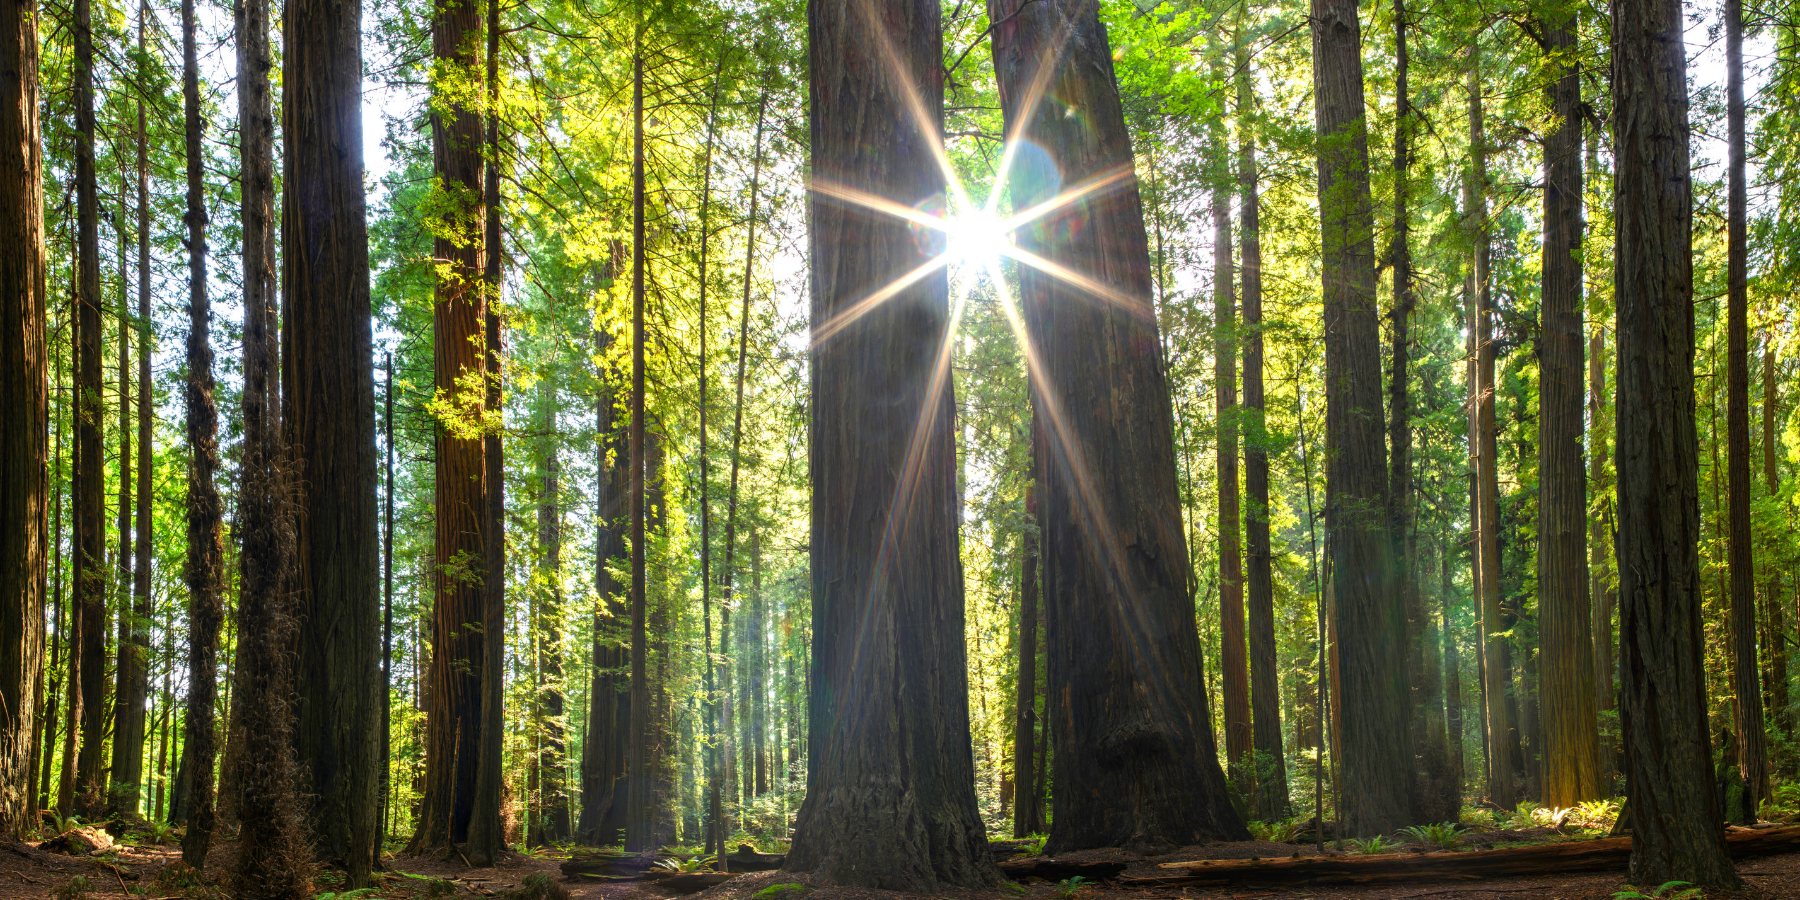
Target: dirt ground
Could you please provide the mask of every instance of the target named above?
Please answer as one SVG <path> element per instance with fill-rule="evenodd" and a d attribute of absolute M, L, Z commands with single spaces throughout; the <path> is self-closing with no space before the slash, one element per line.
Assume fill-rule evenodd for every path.
<path fill-rule="evenodd" d="M 777 873 L 750 873 L 690 897 L 696 900 L 753 900 L 756 892 L 777 883 L 809 885 L 804 894 L 790 894 L 788 900 L 947 900 L 1363 900 L 1609 900 L 1625 883 L 1624 871 L 1555 877 L 1500 878 L 1468 883 L 1424 883 L 1404 885 L 1133 889 L 1110 884 L 1080 885 L 1071 895 L 1067 886 L 1034 879 L 1023 884 L 986 891 L 955 889 L 928 895 L 828 886 L 812 888 L 805 876 Z M 78 876 L 87 879 L 86 898 L 106 900 L 227 898 L 228 892 L 216 886 L 186 884 L 164 872 L 180 859 L 175 846 L 125 846 L 100 858 L 79 858 L 43 853 L 24 845 L 0 845 L 0 900 L 55 897 Z M 566 889 L 571 900 L 668 900 L 683 896 L 652 884 L 568 882 L 560 878 L 560 857 L 511 854 L 497 868 L 470 869 L 457 857 L 387 857 L 377 893 L 358 896 L 372 900 L 425 900 L 433 890 L 433 879 L 450 880 L 454 888 L 442 898 L 497 897 L 518 889 L 527 876 L 542 872 Z M 1745 860 L 1738 866 L 1747 886 L 1743 892 L 1706 891 L 1707 900 L 1800 900 L 1800 852 Z M 1244 841 L 1189 848 L 1167 856 L 1143 859 L 1126 872 L 1153 871 L 1158 861 L 1312 855 L 1312 847 Z M 224 842 L 208 856 L 208 874 L 228 871 L 236 845 Z M 324 872 L 316 885 L 316 897 L 342 891 L 333 873 Z"/>

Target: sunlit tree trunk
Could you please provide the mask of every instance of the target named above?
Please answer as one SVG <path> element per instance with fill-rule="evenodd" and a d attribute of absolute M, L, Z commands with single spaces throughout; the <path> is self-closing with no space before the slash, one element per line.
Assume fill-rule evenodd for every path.
<path fill-rule="evenodd" d="M 1177 482 L 1172 406 L 1154 317 L 1148 238 L 1108 41 L 1094 5 L 1083 0 L 990 0 L 993 50 L 1007 132 L 1046 150 L 1049 165 L 1015 165 L 1009 190 L 1018 209 L 1051 201 L 1059 189 L 1106 186 L 1053 209 L 1017 235 L 1020 248 L 1043 262 L 1021 267 L 1021 291 L 1036 407 L 1047 435 L 1036 467 L 1044 534 L 1044 585 L 1052 778 L 1057 787 L 1048 849 L 1053 852 L 1117 845 L 1147 851 L 1247 835 L 1228 798 L 1207 710 Z"/>
<path fill-rule="evenodd" d="M 632 284 L 633 310 L 629 442 L 630 614 L 630 725 L 628 737 L 628 776 L 630 787 L 627 803 L 625 849 L 642 852 L 653 848 L 654 812 L 650 788 L 652 763 L 651 732 L 653 714 L 648 679 L 645 519 L 645 260 L 646 256 L 644 114 L 642 27 L 639 23 L 633 59 L 633 207 Z"/>
<path fill-rule="evenodd" d="M 115 210 L 115 231 L 118 256 L 119 292 L 116 310 L 118 321 L 118 489 L 116 505 L 118 546 L 115 562 L 118 617 L 118 633 L 113 700 L 113 740 L 108 806 L 113 815 L 135 817 L 143 751 L 144 709 L 142 666 L 148 663 L 147 633 L 139 633 L 130 596 L 134 563 L 132 517 L 133 486 L 131 352 L 133 325 L 129 312 L 129 239 L 126 222 L 127 178 L 122 164 L 118 198 Z"/>
<path fill-rule="evenodd" d="M 581 767 L 581 806 L 577 836 L 596 847 L 618 844 L 627 787 L 623 779 L 626 768 L 625 724 L 629 717 L 629 696 L 619 668 L 626 664 L 620 640 L 623 628 L 621 595 L 623 588 L 611 572 L 626 553 L 623 515 L 625 511 L 627 450 L 615 409 L 618 377 L 614 372 L 601 372 L 595 424 L 598 477 L 595 496 L 595 570 L 596 602 L 589 704 Z M 610 334 L 597 336 L 602 348 L 611 344 Z"/>
<path fill-rule="evenodd" d="M 308 804 L 303 817 L 320 859 L 338 861 L 347 868 L 347 889 L 367 885 L 376 847 L 379 728 L 380 568 L 378 559 L 374 387 L 362 132 L 361 3 L 356 0 L 288 0 L 284 8 L 284 34 L 309 36 L 286 44 L 283 53 L 282 295 L 284 300 L 282 359 L 284 433 L 295 458 L 297 671 L 298 716 L 294 739 Z"/>
<path fill-rule="evenodd" d="M 566 737 L 562 719 L 564 713 L 563 668 L 561 651 L 562 569 L 562 531 L 560 493 L 561 466 L 555 443 L 557 439 L 556 392 L 550 389 L 545 399 L 546 409 L 541 438 L 549 443 L 543 457 L 538 514 L 539 538 L 539 576 L 543 584 L 534 638 L 537 643 L 538 668 L 542 681 L 536 703 L 542 726 L 538 754 L 541 801 L 541 815 L 537 845 L 566 840 L 570 836 L 569 815 L 563 779 Z"/>
<path fill-rule="evenodd" d="M 37 830 L 31 775 L 42 690 L 40 681 L 45 643 L 44 620 L 46 486 L 48 401 L 45 261 L 36 4 L 11 0 L 0 4 L 0 148 L 0 228 L 8 251 L 0 256 L 0 421 L 7 424 L 0 432 L 0 636 L 0 839 L 21 840 Z"/>
<path fill-rule="evenodd" d="M 1035 487 L 1028 489 L 1025 505 L 1034 530 L 1021 535 L 1020 598 L 1013 752 L 1016 799 L 1013 821 L 1013 837 L 1022 838 L 1044 831 L 1044 811 L 1040 796 L 1033 788 L 1037 783 L 1035 741 L 1038 718 L 1037 713 L 1038 681 L 1037 666 L 1040 611 L 1039 552 L 1041 537 L 1036 525 L 1037 491 Z M 1037 427 L 1034 421 L 1031 432 L 1035 450 Z"/>
<path fill-rule="evenodd" d="M 1787 652 L 1788 637 L 1784 611 L 1786 599 L 1782 574 L 1779 567 L 1768 566 L 1762 606 L 1765 624 L 1765 685 L 1774 722 L 1785 733 L 1791 733 L 1793 718 L 1790 707 L 1791 689 L 1788 679 Z M 1769 496 L 1777 496 L 1780 485 L 1777 457 L 1778 436 L 1776 421 L 1779 385 L 1777 381 L 1775 360 L 1770 338 L 1765 335 L 1765 347 L 1762 359 L 1762 389 L 1761 432 L 1764 476 Z M 1783 766 L 1790 772 L 1793 765 L 1790 758 Z"/>
<path fill-rule="evenodd" d="M 1617 559 L 1620 582 L 1622 708 L 1633 847 L 1630 872 L 1633 883 L 1659 885 L 1674 879 L 1708 886 L 1735 887 L 1740 883 L 1719 828 L 1720 808 L 1710 771 L 1711 751 L 1705 716 L 1698 549 L 1699 529 L 1693 360 L 1692 213 L 1683 14 L 1679 0 L 1612 0 L 1614 196 L 1618 358 L 1616 416 L 1618 499 Z"/>
<path fill-rule="evenodd" d="M 977 806 L 971 745 L 954 429 L 955 410 L 950 362 L 953 327 L 946 274 L 933 269 L 858 316 L 858 304 L 929 261 L 930 252 L 904 218 L 848 204 L 814 193 L 811 203 L 811 595 L 814 628 L 808 786 L 785 867 L 822 883 L 922 892 L 952 887 L 987 889 L 1000 881 Z M 807 12 L 810 47 L 811 169 L 814 180 L 876 195 L 904 207 L 941 200 L 947 185 L 932 148 L 942 140 L 943 99 L 941 10 L 936 0 L 903 0 L 879 6 L 850 0 L 811 0 Z"/>

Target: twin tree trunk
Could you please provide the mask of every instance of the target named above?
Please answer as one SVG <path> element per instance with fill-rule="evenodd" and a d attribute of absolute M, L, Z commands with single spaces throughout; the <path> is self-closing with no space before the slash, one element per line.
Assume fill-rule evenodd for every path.
<path fill-rule="evenodd" d="M 370 293 L 361 122 L 361 4 L 355 0 L 290 0 L 285 7 L 284 33 L 310 36 L 287 47 L 283 55 L 284 160 L 281 245 L 283 314 L 282 354 L 283 430 L 293 462 L 295 517 L 295 615 L 300 624 L 296 659 L 298 711 L 295 734 L 298 765 L 310 776 L 302 788 L 308 803 L 303 815 L 319 858 L 343 864 L 351 888 L 367 885 L 377 846 L 378 735 L 382 705 L 379 671 L 381 588 L 377 533 L 375 422 Z"/>
<path fill-rule="evenodd" d="M 1337 646 L 1343 825 L 1352 834 L 1385 834 L 1411 821 L 1412 766 L 1408 722 L 1409 697 L 1406 666 L 1393 663 L 1404 656 L 1406 627 L 1403 605 L 1395 595 L 1386 477 L 1386 451 L 1382 425 L 1380 342 L 1373 249 L 1373 210 L 1370 191 L 1359 22 L 1355 0 L 1313 0 L 1312 11 L 1324 297 L 1327 398 L 1327 517 Z"/>
<path fill-rule="evenodd" d="M 434 287 L 433 370 L 437 403 L 434 457 L 435 560 L 424 789 L 413 851 L 467 841 L 476 795 L 477 768 L 482 731 L 482 684 L 486 658 L 483 604 L 488 573 L 484 527 L 488 497 L 484 445 L 478 422 L 485 411 L 484 322 L 488 298 L 482 284 L 482 117 L 466 103 L 446 100 L 434 104 L 431 119 L 434 175 L 438 180 L 444 214 L 433 226 L 437 280 Z M 433 8 L 432 43 L 440 80 L 473 72 L 482 16 L 479 3 L 442 0 Z"/>
<path fill-rule="evenodd" d="M 1546 138 L 1539 392 L 1539 434 L 1538 571 L 1543 737 L 1541 803 L 1560 809 L 1605 796 L 1600 765 L 1588 568 L 1586 474 L 1582 453 L 1584 377 L 1582 295 L 1582 128 L 1579 72 L 1564 61 L 1575 50 L 1574 20 L 1543 22 L 1544 49 L 1556 59 L 1561 71 L 1547 89 L 1556 127 Z"/>
<path fill-rule="evenodd" d="M 1710 770 L 1711 750 L 1706 721 L 1698 552 L 1699 529 L 1692 291 L 1692 205 L 1683 17 L 1680 0 L 1612 0 L 1614 139 L 1617 167 L 1614 190 L 1615 238 L 1614 294 L 1617 300 L 1616 470 L 1618 478 L 1617 558 L 1620 581 L 1621 729 L 1625 740 L 1633 841 L 1631 878 L 1637 884 L 1658 884 L 1677 879 L 1707 886 L 1736 887 L 1739 883 L 1719 827 L 1720 809 Z"/>
<path fill-rule="evenodd" d="M 948 278 L 905 220 L 814 194 L 811 204 L 812 322 L 814 338 L 811 372 L 811 552 L 813 631 L 808 788 L 785 869 L 809 873 L 817 882 L 919 892 L 949 887 L 988 888 L 1000 882 L 977 806 L 970 738 L 955 459 Z M 941 141 L 943 96 L 941 11 L 936 0 L 908 0 L 880 7 L 854 0 L 814 0 L 808 5 L 813 178 L 910 206 L 943 198 L 947 183 L 934 154 Z M 858 311 L 859 303 L 925 265 L 924 274 L 874 307 Z"/>
<path fill-rule="evenodd" d="M 1113 74 L 1111 50 L 1094 5 L 1080 0 L 989 0 L 993 52 L 1008 135 L 1048 150 L 1050 165 L 1017 164 L 1010 185 L 1015 208 L 1025 209 L 1082 186 L 1103 188 L 1056 207 L 1017 235 L 1020 249 L 1034 264 L 1021 267 L 1021 294 L 1028 330 L 1034 401 L 1046 438 L 1036 462 L 1043 536 L 1050 731 L 1055 742 L 1053 784 L 1079 787 L 1057 792 L 1048 852 L 1110 846 L 1155 850 L 1248 836 L 1227 795 L 1203 693 L 1198 632 L 1187 589 L 1188 556 L 1179 507 L 1171 405 L 1151 302 L 1152 275 L 1140 196 L 1131 172 L 1133 157 Z M 1085 110 L 1080 118 L 1063 115 L 1069 106 Z"/>
<path fill-rule="evenodd" d="M 48 406 L 45 263 L 44 255 L 41 134 L 38 118 L 38 41 L 35 3 L 6 0 L 0 3 L 0 148 L 0 238 L 11 251 L 0 255 L 0 421 L 12 424 L 0 431 L 0 636 L 0 776 L 0 840 L 22 839 L 37 829 L 31 780 L 45 639 L 44 628 L 46 465 Z"/>

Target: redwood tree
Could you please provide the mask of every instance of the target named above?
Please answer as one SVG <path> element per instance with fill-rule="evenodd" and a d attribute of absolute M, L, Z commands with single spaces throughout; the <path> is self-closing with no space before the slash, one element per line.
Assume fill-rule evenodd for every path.
<path fill-rule="evenodd" d="M 1693 363 L 1692 208 L 1684 24 L 1681 0 L 1612 0 L 1615 248 L 1614 290 L 1617 306 L 1616 470 L 1618 481 L 1617 567 L 1620 579 L 1621 728 L 1625 740 L 1632 832 L 1631 878 L 1638 884 L 1658 885 L 1677 879 L 1707 886 L 1736 887 L 1740 882 L 1726 850 L 1711 771 L 1711 747 L 1707 729 L 1698 545 L 1700 528 Z"/>
<path fill-rule="evenodd" d="M 930 252 L 904 219 L 814 195 L 810 204 L 811 320 L 815 336 L 830 324 L 832 333 L 811 346 L 811 563 L 813 627 L 808 788 L 785 867 L 820 882 L 923 893 L 946 887 L 989 888 L 1000 881 L 976 803 L 969 717 L 949 336 L 948 278 L 939 267 L 848 323 L 838 317 L 928 260 Z M 941 197 L 947 183 L 932 150 L 942 141 L 942 14 L 937 0 L 901 0 L 878 7 L 858 0 L 812 0 L 809 6 L 812 177 L 909 205 Z"/>
<path fill-rule="evenodd" d="M 1044 589 L 1054 793 L 1049 852 L 1111 846 L 1156 850 L 1248 835 L 1227 796 L 1202 686 L 1198 633 L 1187 585 L 1189 555 L 1181 522 L 1171 403 L 1152 306 L 1152 273 L 1140 194 L 1132 173 L 1133 155 L 1114 76 L 1111 51 L 1095 5 L 1085 0 L 989 0 L 992 46 L 1008 135 L 1045 149 L 1048 165 L 1020 163 L 1012 169 L 1009 189 L 1018 210 L 1048 201 L 1062 188 L 1115 177 L 1116 183 L 1059 206 L 1017 235 L 1020 248 L 1081 279 L 1080 286 L 1031 266 L 1021 266 L 1021 295 L 1030 341 L 1035 408 L 1044 416 L 1045 443 L 1036 465 L 1044 546 Z"/>
<path fill-rule="evenodd" d="M 76 277 L 75 352 L 74 579 L 73 618 L 70 636 L 70 734 L 79 750 L 72 768 L 64 764 L 67 798 L 90 820 L 103 818 L 106 806 L 104 778 L 104 678 L 107 625 L 105 612 L 104 481 L 101 302 L 98 239 L 98 204 L 94 156 L 95 138 L 91 0 L 74 0 L 75 192 L 76 196 L 75 259 Z"/>

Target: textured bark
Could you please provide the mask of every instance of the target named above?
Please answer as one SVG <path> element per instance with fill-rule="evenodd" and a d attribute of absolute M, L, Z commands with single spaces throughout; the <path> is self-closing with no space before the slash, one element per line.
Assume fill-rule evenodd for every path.
<path fill-rule="evenodd" d="M 481 20 L 481 6 L 471 0 L 437 0 L 433 6 L 431 34 L 437 84 L 431 113 L 433 172 L 442 212 L 431 228 L 434 235 L 433 362 L 435 395 L 448 409 L 437 414 L 434 450 L 434 551 L 439 567 L 434 576 L 434 606 L 431 635 L 430 702 L 426 711 L 425 780 L 418 829 L 410 846 L 414 852 L 466 841 L 473 809 L 482 724 L 482 673 L 485 665 L 483 601 L 487 572 L 484 533 L 488 489 L 482 436 L 470 425 L 485 410 L 483 332 L 488 297 L 482 287 L 482 130 L 479 112 L 460 99 L 460 82 L 474 71 Z"/>
<path fill-rule="evenodd" d="M 707 118 L 707 138 L 702 164 L 702 188 L 700 210 L 701 235 L 697 276 L 699 299 L 698 329 L 700 550 L 704 669 L 703 678 L 704 699 L 700 712 L 704 719 L 705 749 L 703 753 L 704 777 L 707 787 L 705 799 L 703 854 L 713 856 L 719 866 L 725 864 L 727 835 L 722 832 L 723 814 L 722 771 L 718 730 L 720 711 L 712 627 L 711 466 L 707 415 L 711 407 L 708 374 L 708 338 L 710 330 L 708 311 L 708 267 L 711 231 L 713 155 L 718 133 L 718 106 L 723 74 L 722 69 L 714 76 Z M 766 98 L 759 108 L 759 117 L 766 108 Z"/>
<path fill-rule="evenodd" d="M 295 458 L 298 651 L 296 748 L 309 805 L 304 816 L 320 859 L 338 861 L 348 869 L 348 888 L 366 885 L 377 842 L 376 788 L 378 771 L 380 592 L 377 527 L 374 389 L 361 112 L 360 0 L 288 0 L 283 33 L 309 35 L 284 47 L 282 259 L 284 430 Z"/>
<path fill-rule="evenodd" d="M 1466 782 L 1464 708 L 1462 697 L 1461 664 L 1451 602 L 1453 586 L 1451 549 L 1447 543 L 1440 545 L 1441 569 L 1442 628 L 1445 713 L 1448 750 L 1447 762 L 1451 785 L 1455 788 L 1459 801 Z"/>
<path fill-rule="evenodd" d="M 617 375 L 602 374 L 596 416 L 598 482 L 595 496 L 596 543 L 596 603 L 588 720 L 581 764 L 581 806 L 577 835 L 582 841 L 599 847 L 618 844 L 625 792 L 625 723 L 630 715 L 626 681 L 620 669 L 626 662 L 620 640 L 622 604 L 619 599 L 622 590 L 611 570 L 626 553 L 623 516 L 626 497 L 626 460 L 623 434 L 615 415 Z M 610 343 L 610 336 L 601 335 L 601 343 Z"/>
<path fill-rule="evenodd" d="M 1557 809 L 1605 796 L 1600 765 L 1588 569 L 1586 474 L 1582 451 L 1584 371 L 1582 297 L 1582 128 L 1579 72 L 1569 58 L 1576 51 L 1573 16 L 1542 23 L 1543 50 L 1555 60 L 1557 77 L 1546 87 L 1556 129 L 1544 139 L 1545 172 L 1538 428 L 1538 578 L 1543 749 L 1541 802 Z"/>
<path fill-rule="evenodd" d="M 1354 0 L 1313 0 L 1312 17 L 1323 265 L 1327 386 L 1327 483 L 1326 516 L 1334 598 L 1344 794 L 1343 824 L 1352 834 L 1385 834 L 1410 821 L 1411 771 L 1406 666 L 1394 662 L 1404 658 L 1406 625 L 1403 606 L 1394 593 L 1392 542 L 1388 520 L 1385 443 L 1383 438 L 1379 331 L 1373 251 L 1373 209 L 1370 194 L 1360 32 Z"/>
<path fill-rule="evenodd" d="M 1255 122 L 1256 96 L 1251 84 L 1251 61 L 1241 27 L 1236 42 L 1235 85 L 1239 126 L 1238 169 L 1240 212 L 1239 238 L 1242 299 L 1243 404 L 1240 411 L 1244 441 L 1246 573 L 1253 748 L 1257 756 L 1256 819 L 1275 822 L 1292 815 L 1282 742 L 1269 511 L 1269 469 L 1267 432 L 1265 422 L 1264 355 L 1259 185 Z"/>
<path fill-rule="evenodd" d="M 1023 838 L 1045 831 L 1045 812 L 1041 796 L 1031 788 L 1037 784 L 1035 741 L 1038 720 L 1037 707 L 1039 691 L 1037 667 L 1040 611 L 1039 550 L 1042 535 L 1037 526 L 1037 490 L 1034 484 L 1026 495 L 1026 513 L 1032 520 L 1032 530 L 1021 535 L 1021 565 L 1020 620 L 1018 637 L 1013 754 L 1017 799 L 1013 812 L 1013 837 Z M 1030 431 L 1033 436 L 1032 470 L 1035 471 L 1036 418 Z"/>
<path fill-rule="evenodd" d="M 18 840 L 35 831 L 32 770 L 42 690 L 41 673 L 45 643 L 44 619 L 47 432 L 48 413 L 47 322 L 37 30 L 35 4 L 10 0 L 0 4 L 0 148 L 0 232 L 9 251 L 0 255 L 0 421 L 7 425 L 0 433 L 0 835 L 0 839 Z"/>
<path fill-rule="evenodd" d="M 118 323 L 118 417 L 119 477 L 116 509 L 117 517 L 118 551 L 115 559 L 117 579 L 118 634 L 113 711 L 113 744 L 107 809 L 114 815 L 132 819 L 137 817 L 138 784 L 142 774 L 148 629 L 148 622 L 138 623 L 129 595 L 135 582 L 132 520 L 133 488 L 131 342 L 134 329 L 129 310 L 128 238 L 124 197 L 127 189 L 125 173 L 121 165 L 120 190 L 115 219 L 119 269 Z"/>
<path fill-rule="evenodd" d="M 626 801 L 625 847 L 632 852 L 653 849 L 653 809 L 650 796 L 651 763 L 650 732 L 652 715 L 648 677 L 645 547 L 645 254 L 645 176 L 642 26 L 640 22 L 633 59 L 633 215 L 632 284 L 633 310 L 629 442 L 630 614 L 630 703 L 627 763 L 629 791 Z"/>
<path fill-rule="evenodd" d="M 1761 607 L 1764 618 L 1766 648 L 1764 682 L 1772 718 L 1779 729 L 1785 733 L 1792 731 L 1791 688 L 1788 679 L 1788 638 L 1784 610 L 1786 599 L 1780 567 L 1770 566 Z M 1765 335 L 1765 348 L 1762 358 L 1762 385 L 1761 434 L 1764 476 L 1769 496 L 1777 495 L 1780 483 L 1777 461 L 1777 413 L 1779 384 L 1776 379 L 1775 356 Z M 1784 764 L 1790 772 L 1793 765 L 1791 761 Z"/>
<path fill-rule="evenodd" d="M 76 312 L 74 528 L 74 607 L 69 680 L 76 690 L 69 703 L 71 734 L 78 742 L 72 780 L 67 789 L 70 802 L 89 820 L 97 821 L 105 815 L 104 752 L 105 649 L 108 626 L 105 613 L 104 465 L 102 380 L 101 285 L 98 239 L 98 205 L 94 153 L 95 132 L 93 70 L 94 50 L 90 0 L 76 0 L 74 5 L 76 254 Z"/>
<path fill-rule="evenodd" d="M 481 733 L 477 749 L 476 776 L 466 852 L 472 865 L 492 864 L 498 857 L 504 843 L 502 819 L 505 632 L 505 494 L 503 449 L 499 432 L 489 430 L 483 436 L 484 476 L 488 488 L 483 512 L 484 571 L 493 575 L 483 582 L 482 601 L 483 662 L 480 685 Z M 501 328 L 498 309 L 503 285 L 503 254 L 499 183 L 499 70 L 500 0 L 489 0 L 486 6 L 486 87 L 487 113 L 483 166 L 484 248 L 482 290 L 486 299 L 484 321 L 484 404 L 489 411 L 502 409 Z M 561 837 L 569 837 L 567 806 L 563 807 Z"/>
<path fill-rule="evenodd" d="M 1479 53 L 1472 49 L 1469 76 L 1468 109 L 1473 165 L 1469 194 L 1468 222 L 1474 244 L 1473 291 L 1474 392 L 1475 528 L 1478 567 L 1477 592 L 1480 613 L 1484 728 L 1488 799 L 1496 805 L 1510 810 L 1516 801 L 1515 764 L 1509 749 L 1517 736 L 1508 699 L 1511 693 L 1511 670 L 1505 638 L 1498 636 L 1502 630 L 1498 489 L 1494 373 L 1497 351 L 1493 336 L 1494 311 L 1490 278 L 1491 250 L 1487 204 L 1488 185 L 1486 144 Z"/>
<path fill-rule="evenodd" d="M 1712 754 L 1706 725 L 1698 557 L 1699 523 L 1693 363 L 1692 211 L 1682 10 L 1678 0 L 1612 0 L 1611 12 L 1614 55 L 1615 241 L 1614 294 L 1618 301 L 1617 425 L 1618 529 L 1616 549 L 1620 582 L 1622 709 L 1632 824 L 1631 877 L 1637 884 L 1658 884 L 1677 879 L 1709 886 L 1734 887 L 1739 883 L 1719 829 L 1720 810 L 1709 768 Z"/>
<path fill-rule="evenodd" d="M 810 205 L 811 313 L 811 564 L 813 631 L 808 788 L 784 869 L 810 874 L 816 882 L 924 893 L 944 887 L 988 888 L 1001 877 L 988 851 L 976 800 L 970 732 L 955 457 L 947 275 L 935 268 L 847 324 L 839 317 L 928 259 L 930 251 L 905 220 L 815 196 Z M 811 121 L 810 156 L 814 178 L 909 205 L 943 201 L 945 178 L 933 155 L 942 140 L 942 13 L 936 0 L 904 0 L 879 6 L 848 0 L 812 0 L 808 7 Z"/>
<path fill-rule="evenodd" d="M 1229 148 L 1222 115 L 1214 120 L 1208 135 L 1211 174 L 1210 209 L 1213 231 L 1213 307 L 1216 489 L 1219 568 L 1219 606 L 1221 641 L 1221 680 L 1226 750 L 1230 774 L 1241 795 L 1249 800 L 1255 789 L 1252 753 L 1252 733 L 1242 554 L 1238 456 L 1236 303 L 1231 240 Z M 1222 82 L 1225 76 L 1222 48 L 1215 44 L 1212 75 Z"/>
<path fill-rule="evenodd" d="M 134 749 L 115 766 L 114 780 L 130 786 L 133 794 L 128 804 L 135 810 L 140 804 L 143 790 L 145 710 L 148 693 L 149 629 L 154 610 L 151 591 L 151 561 L 153 537 L 152 504 L 153 427 L 152 423 L 151 358 L 156 348 L 150 308 L 151 295 L 149 181 L 146 110 L 141 97 L 137 104 L 136 164 L 137 214 L 136 248 L 138 373 L 137 382 L 137 479 L 135 500 L 136 560 L 133 569 L 133 626 L 137 652 L 132 655 L 130 676 L 120 675 L 129 700 L 123 705 L 133 711 L 130 719 L 116 726 L 116 742 Z M 146 40 L 146 24 L 150 15 L 147 4 L 139 4 L 138 40 L 141 53 Z"/>
<path fill-rule="evenodd" d="M 538 740 L 540 810 L 535 845 L 565 840 L 571 835 L 567 797 L 563 781 L 566 736 L 562 721 L 564 706 L 560 624 L 562 604 L 561 567 L 562 522 L 559 494 L 560 464 L 555 443 L 557 439 L 556 393 L 551 390 L 546 398 L 546 413 L 541 434 L 549 443 L 543 457 L 538 511 L 539 571 L 544 588 L 538 604 L 538 621 L 535 634 L 538 673 L 541 681 L 535 704 L 541 727 Z"/>
<path fill-rule="evenodd" d="M 1742 0 L 1724 0 L 1728 89 L 1727 394 L 1727 467 L 1729 510 L 1728 550 L 1730 581 L 1731 686 L 1739 772 L 1747 787 L 1746 806 L 1753 811 L 1770 795 L 1770 777 L 1757 644 L 1757 608 L 1750 501 L 1749 379 L 1747 305 L 1747 185 L 1745 161 L 1746 128 L 1743 77 Z M 1780 646 L 1770 652 L 1779 656 Z"/>
<path fill-rule="evenodd" d="M 211 313 L 208 286 L 205 192 L 204 129 L 200 106 L 195 0 L 183 0 L 181 11 L 183 55 L 183 91 L 185 116 L 187 249 L 189 257 L 189 331 L 186 350 L 185 425 L 188 456 L 185 584 L 189 593 L 188 693 L 183 765 L 190 779 L 187 831 L 182 841 L 182 861 L 196 869 L 204 868 L 214 826 L 214 772 L 218 646 L 223 614 L 222 506 L 215 482 L 218 460 L 218 414 L 214 399 L 213 353 L 209 334 Z"/>
<path fill-rule="evenodd" d="M 1604 329 L 1595 324 L 1590 334 L 1588 350 L 1588 409 L 1590 428 L 1589 490 L 1598 495 L 1597 514 L 1590 514 L 1588 539 L 1590 594 L 1593 616 L 1592 638 L 1594 643 L 1594 689 L 1597 713 L 1614 710 L 1617 700 L 1614 678 L 1614 635 L 1613 622 L 1616 597 L 1612 575 L 1607 528 L 1613 506 L 1612 487 L 1606 463 L 1611 458 L 1610 423 L 1604 400 L 1606 390 Z M 1603 737 L 1600 752 L 1602 790 L 1610 794 L 1613 782 L 1618 773 L 1617 748 L 1611 739 Z"/>
<path fill-rule="evenodd" d="M 1113 177 L 1118 183 L 1054 209 L 1018 235 L 1020 248 L 1074 274 L 1069 282 L 1031 266 L 1021 267 L 1021 294 L 1030 342 L 1035 408 L 1044 416 L 1046 439 L 1037 470 L 1044 535 L 1044 584 L 1052 779 L 1059 787 L 1048 850 L 1058 852 L 1103 846 L 1160 849 L 1246 834 L 1228 799 L 1207 712 L 1177 484 L 1172 408 L 1151 301 L 1152 276 L 1142 208 L 1106 34 L 1089 0 L 991 1 L 993 51 L 1008 132 L 1047 150 L 1047 165 L 1021 164 L 1012 173 L 1013 202 L 1021 208 L 1050 200 L 1059 190 Z M 1064 115 L 1069 107 L 1085 110 L 1079 118 Z"/>

